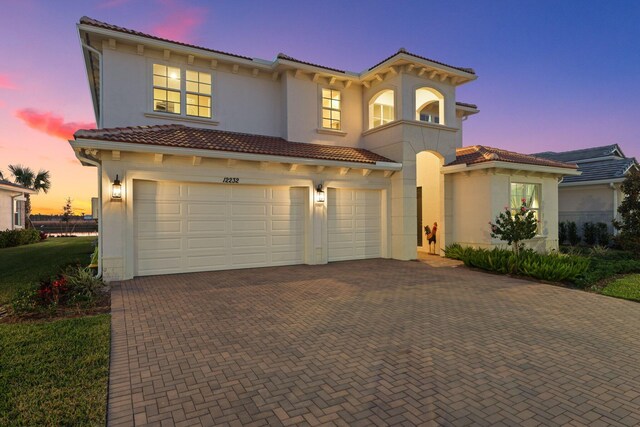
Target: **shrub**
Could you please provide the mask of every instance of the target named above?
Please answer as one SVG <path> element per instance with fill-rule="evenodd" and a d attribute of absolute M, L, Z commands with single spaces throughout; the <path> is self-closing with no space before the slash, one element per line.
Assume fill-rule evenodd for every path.
<path fill-rule="evenodd" d="M 472 248 L 464 247 L 457 243 L 447 246 L 444 250 L 445 256 L 452 259 L 461 260 L 463 259 L 465 255 Z"/>
<path fill-rule="evenodd" d="M 562 245 L 567 239 L 567 223 L 563 221 L 559 223 L 559 244 Z"/>
<path fill-rule="evenodd" d="M 40 241 L 43 241 L 47 239 L 48 237 L 48 236 L 45 232 L 41 231 L 39 231 L 39 237 Z"/>
<path fill-rule="evenodd" d="M 596 228 L 595 232 L 596 232 L 597 241 L 600 246 L 608 246 L 610 242 L 610 235 L 607 224 L 603 222 L 598 222 L 595 227 Z"/>
<path fill-rule="evenodd" d="M 596 230 L 595 225 L 591 222 L 585 222 L 583 225 L 583 238 L 585 243 L 590 246 L 594 245 L 596 242 Z"/>
<path fill-rule="evenodd" d="M 567 237 L 571 246 L 573 246 L 577 245 L 580 241 L 580 237 L 578 236 L 576 223 L 573 221 L 571 221 L 567 223 Z"/>
<path fill-rule="evenodd" d="M 537 233 L 538 222 L 533 211 L 528 208 L 524 197 L 520 208 L 513 211 L 507 206 L 496 218 L 495 224 L 490 222 L 491 230 L 491 237 L 506 241 L 509 246 L 512 246 L 513 250 L 516 255 L 523 249 L 524 245 L 522 241 L 533 238 Z"/>
<path fill-rule="evenodd" d="M 76 267 L 70 267 L 63 275 L 66 281 L 69 291 L 69 303 L 72 305 L 82 304 L 80 305 L 91 305 L 98 299 L 102 292 L 105 285 L 102 279 L 95 277 L 90 268 Z"/>
<path fill-rule="evenodd" d="M 553 254 L 540 254 L 530 250 L 521 251 L 518 255 L 508 250 L 495 248 L 491 250 L 483 249 L 462 248 L 458 245 L 451 245 L 445 249 L 445 254 L 459 257 L 468 266 L 505 274 L 517 274 L 536 278 L 542 280 L 557 282 L 568 281 L 574 281 L 588 270 L 590 260 L 584 257 Z"/>
<path fill-rule="evenodd" d="M 613 221 L 613 226 L 620 230 L 619 241 L 623 249 L 633 251 L 636 255 L 640 254 L 640 171 L 634 170 L 625 179 L 621 185 L 621 189 L 625 196 L 620 204 L 618 208 L 619 219 Z"/>
<path fill-rule="evenodd" d="M 39 242 L 40 240 L 40 235 L 38 231 L 34 229 L 16 229 L 10 230 L 0 231 L 0 248 L 12 247 L 34 243 Z"/>
<path fill-rule="evenodd" d="M 21 289 L 14 295 L 11 301 L 11 305 L 13 310 L 15 314 L 20 315 L 31 313 L 38 310 L 37 304 L 36 300 L 37 296 L 35 289 Z"/>

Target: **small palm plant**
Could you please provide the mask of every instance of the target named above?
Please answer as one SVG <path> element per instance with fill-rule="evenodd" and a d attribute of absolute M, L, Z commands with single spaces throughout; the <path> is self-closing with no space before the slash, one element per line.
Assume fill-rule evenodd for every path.
<path fill-rule="evenodd" d="M 497 216 L 495 223 L 489 222 L 491 229 L 491 237 L 506 241 L 510 247 L 511 245 L 516 257 L 524 247 L 523 241 L 533 238 L 537 234 L 538 222 L 533 211 L 527 208 L 527 200 L 523 197 L 521 207 L 512 211 L 508 206 Z"/>
<path fill-rule="evenodd" d="M 28 188 L 36 191 L 36 193 L 42 191 L 46 193 L 51 189 L 50 172 L 42 169 L 35 173 L 31 168 L 20 165 L 9 165 L 8 168 L 14 178 L 14 182 Z M 30 194 L 26 194 L 25 207 L 25 213 L 27 218 L 29 218 L 31 211 Z"/>

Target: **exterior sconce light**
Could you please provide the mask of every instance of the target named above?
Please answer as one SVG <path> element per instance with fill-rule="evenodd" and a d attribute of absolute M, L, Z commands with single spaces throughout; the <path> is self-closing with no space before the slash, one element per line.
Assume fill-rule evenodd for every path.
<path fill-rule="evenodd" d="M 316 188 L 315 197 L 315 202 L 318 203 L 324 203 L 325 201 L 325 191 L 324 193 L 322 184 L 318 184 Z"/>
<path fill-rule="evenodd" d="M 116 177 L 112 184 L 112 192 L 111 199 L 117 201 L 121 201 L 122 199 L 122 186 L 118 175 L 116 175 Z"/>

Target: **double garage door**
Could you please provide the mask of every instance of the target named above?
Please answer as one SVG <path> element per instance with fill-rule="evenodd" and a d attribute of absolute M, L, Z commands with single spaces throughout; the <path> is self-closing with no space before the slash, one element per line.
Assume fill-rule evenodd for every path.
<path fill-rule="evenodd" d="M 135 180 L 134 185 L 134 223 L 136 262 L 136 275 L 148 275 L 300 264 L 304 262 L 305 220 L 307 189 L 294 187 L 234 185 Z M 381 257 L 381 228 L 380 191 L 370 190 L 328 189 L 328 247 L 329 261 Z"/>

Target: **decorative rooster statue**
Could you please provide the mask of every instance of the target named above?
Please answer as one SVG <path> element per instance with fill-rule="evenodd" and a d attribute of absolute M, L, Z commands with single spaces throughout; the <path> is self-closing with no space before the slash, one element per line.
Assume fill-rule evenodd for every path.
<path fill-rule="evenodd" d="M 431 229 L 428 225 L 424 226 L 425 233 L 428 241 L 429 247 L 429 252 L 435 254 L 436 246 L 437 224 L 437 222 L 434 222 L 433 226 Z M 433 252 L 431 252 L 431 242 L 432 244 L 433 242 L 434 246 Z"/>

